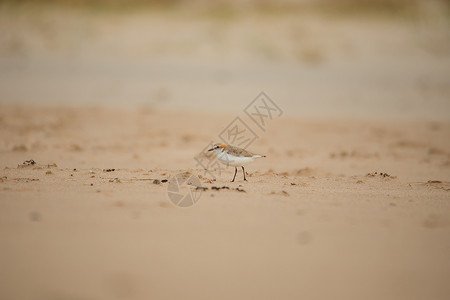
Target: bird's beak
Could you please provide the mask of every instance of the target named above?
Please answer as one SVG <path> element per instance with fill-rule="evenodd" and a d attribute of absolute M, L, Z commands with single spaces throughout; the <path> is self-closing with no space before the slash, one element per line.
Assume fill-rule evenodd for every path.
<path fill-rule="evenodd" d="M 215 149 L 213 148 L 212 148 L 207 151 L 213 151 Z"/>

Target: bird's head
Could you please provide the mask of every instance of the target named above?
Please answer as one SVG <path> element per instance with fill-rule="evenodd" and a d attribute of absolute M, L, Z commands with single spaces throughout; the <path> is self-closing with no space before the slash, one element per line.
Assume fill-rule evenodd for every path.
<path fill-rule="evenodd" d="M 227 147 L 227 145 L 225 144 L 214 144 L 212 148 L 207 151 L 219 150 L 226 149 Z"/>

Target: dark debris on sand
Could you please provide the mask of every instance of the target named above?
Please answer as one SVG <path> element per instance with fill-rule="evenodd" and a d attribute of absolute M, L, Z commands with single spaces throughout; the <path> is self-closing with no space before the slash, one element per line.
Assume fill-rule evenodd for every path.
<path fill-rule="evenodd" d="M 205 191 L 209 189 L 207 187 L 197 186 L 195 190 L 198 190 Z"/>
<path fill-rule="evenodd" d="M 369 173 L 365 176 L 368 177 L 374 177 L 379 176 L 384 178 L 388 177 L 386 178 L 394 178 L 392 179 L 396 178 L 396 176 L 392 176 L 387 173 L 379 172 L 381 173 L 375 172 L 371 173 Z"/>
<path fill-rule="evenodd" d="M 212 186 L 211 188 L 212 190 L 216 190 L 219 191 L 224 189 L 229 190 L 231 189 L 227 186 L 218 187 L 216 186 Z M 230 190 L 234 190 L 240 192 L 247 192 L 243 189 L 238 187 Z M 202 190 L 206 190 L 208 188 L 202 188 Z M 199 188 L 198 186 L 197 189 Z"/>
<path fill-rule="evenodd" d="M 29 166 L 36 165 L 36 162 L 32 159 L 24 161 L 21 165 L 18 165 L 18 168 L 21 168 Z"/>
<path fill-rule="evenodd" d="M 211 189 L 214 190 L 229 189 L 229 187 L 228 186 L 224 186 L 220 187 L 212 186 Z"/>

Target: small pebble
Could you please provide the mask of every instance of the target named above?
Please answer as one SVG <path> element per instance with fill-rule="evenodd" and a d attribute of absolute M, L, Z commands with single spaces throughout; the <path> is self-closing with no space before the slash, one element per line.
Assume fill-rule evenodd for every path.
<path fill-rule="evenodd" d="M 31 212 L 29 216 L 31 221 L 36 222 L 40 221 L 41 217 L 39 213 L 40 212 L 34 211 L 32 212 Z"/>
<path fill-rule="evenodd" d="M 442 181 L 438 180 L 429 180 L 427 183 L 431 184 L 436 183 L 434 184 L 438 183 L 442 183 Z"/>

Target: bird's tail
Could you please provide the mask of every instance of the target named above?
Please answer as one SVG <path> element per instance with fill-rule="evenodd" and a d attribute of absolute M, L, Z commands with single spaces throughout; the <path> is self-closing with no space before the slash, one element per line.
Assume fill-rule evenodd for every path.
<path fill-rule="evenodd" d="M 264 155 L 260 155 L 256 154 L 252 156 L 254 157 L 252 158 L 258 158 L 267 157 Z"/>

